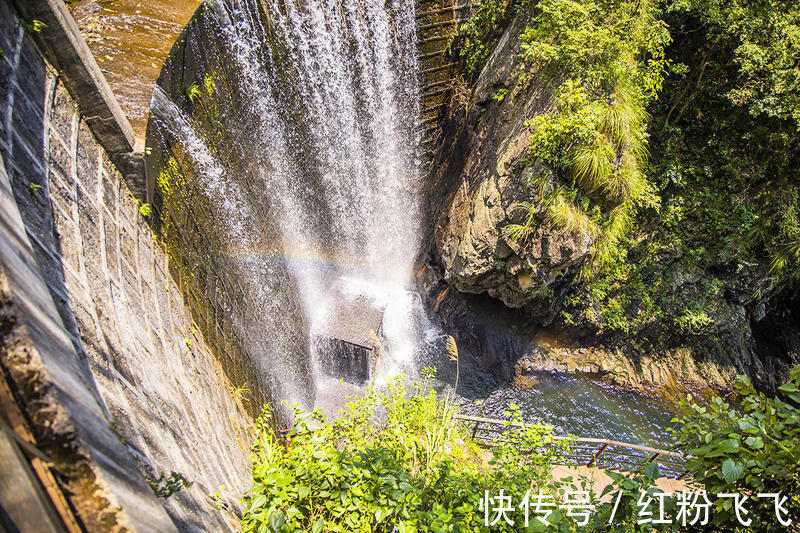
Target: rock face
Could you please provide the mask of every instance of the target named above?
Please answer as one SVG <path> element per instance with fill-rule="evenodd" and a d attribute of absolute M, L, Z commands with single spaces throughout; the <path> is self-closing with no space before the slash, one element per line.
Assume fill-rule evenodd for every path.
<path fill-rule="evenodd" d="M 550 92 L 532 84 L 526 88 L 514 75 L 519 47 L 519 25 L 514 25 L 505 34 L 481 75 L 468 102 L 454 99 L 446 130 L 454 133 L 446 136 L 434 168 L 433 198 L 446 206 L 436 215 L 435 246 L 443 267 L 445 280 L 463 292 L 477 293 L 485 292 L 513 308 L 521 307 L 550 292 L 584 259 L 591 248 L 592 240 L 585 236 L 540 225 L 523 244 L 511 238 L 505 230 L 509 224 L 520 221 L 522 213 L 514 208 L 522 201 L 535 201 L 525 183 L 534 174 L 543 170 L 536 165 L 523 169 L 521 163 L 528 152 L 530 131 L 525 121 L 536 114 L 549 111 L 552 105 Z"/>
<path fill-rule="evenodd" d="M 522 203 L 539 204 L 528 183 L 532 176 L 549 173 L 537 162 L 525 161 L 530 144 L 529 118 L 554 110 L 552 90 L 557 80 L 531 78 L 524 83 L 515 71 L 519 66 L 519 36 L 528 17 L 523 12 L 508 28 L 472 88 L 454 81 L 428 181 L 430 228 L 427 266 L 420 276 L 420 284 L 429 297 L 430 306 L 444 327 L 472 333 L 459 338 L 501 379 L 512 380 L 526 373 L 526 368 L 575 370 L 602 374 L 615 383 L 730 388 L 735 374 L 746 373 L 765 389 L 772 389 L 800 353 L 795 339 L 798 326 L 792 318 L 777 320 L 752 298 L 755 293 L 765 294 L 771 289 L 759 286 L 758 280 L 767 277 L 753 265 L 720 265 L 701 267 L 696 260 L 678 249 L 655 260 L 656 275 L 666 282 L 674 302 L 662 306 L 658 319 L 636 320 L 640 312 L 635 301 L 628 311 L 636 325 L 623 334 L 603 327 L 598 300 L 577 273 L 590 254 L 594 242 L 584 234 L 561 231 L 535 218 L 525 241 L 510 238 L 507 227 L 524 221 L 524 212 L 515 208 Z M 514 328 L 504 332 L 486 327 L 488 313 L 498 315 L 495 307 L 475 303 L 471 295 L 487 295 L 512 311 Z M 705 312 L 702 323 L 682 324 L 686 301 L 702 301 Z M 562 341 L 559 348 L 542 350 L 535 337 L 543 327 L 555 332 Z M 569 306 L 563 301 L 570 293 Z"/>

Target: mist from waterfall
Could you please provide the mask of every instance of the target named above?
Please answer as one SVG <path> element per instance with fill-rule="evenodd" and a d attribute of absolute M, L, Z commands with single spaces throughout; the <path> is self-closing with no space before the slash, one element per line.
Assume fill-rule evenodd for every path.
<path fill-rule="evenodd" d="M 382 372 L 413 371 L 415 356 L 426 321 L 417 297 L 409 291 L 412 265 L 418 252 L 422 195 L 417 151 L 418 145 L 419 90 L 413 0 L 357 0 L 292 2 L 264 1 L 232 1 L 211 2 L 199 20 L 207 34 L 216 36 L 216 46 L 194 49 L 195 77 L 204 74 L 212 87 L 202 101 L 176 102 L 159 89 L 154 92 L 152 114 L 163 136 L 180 145 L 197 183 L 213 208 L 216 239 L 225 245 L 224 257 L 216 258 L 223 276 L 237 283 L 248 303 L 241 309 L 232 309 L 235 327 L 275 397 L 310 406 L 308 369 L 318 392 L 331 384 L 316 368 L 312 331 L 337 298 L 366 297 L 384 311 L 383 330 L 386 359 L 379 362 Z M 306 341 L 304 350 L 298 350 L 297 336 Z"/>

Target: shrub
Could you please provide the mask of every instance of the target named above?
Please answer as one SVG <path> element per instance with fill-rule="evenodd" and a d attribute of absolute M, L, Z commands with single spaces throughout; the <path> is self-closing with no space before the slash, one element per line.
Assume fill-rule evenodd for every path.
<path fill-rule="evenodd" d="M 645 507 L 658 517 L 660 491 L 654 482 L 660 477 L 658 465 L 644 461 L 640 471 L 628 474 L 606 471 L 612 480 L 600 496 L 592 494 L 587 480 L 566 478 L 555 482 L 550 473 L 552 455 L 560 445 L 570 452 L 571 440 L 554 440 L 550 426 L 521 424 L 519 408 L 512 403 L 505 415 L 510 418 L 508 429 L 489 451 L 478 447 L 465 428 L 451 423 L 455 411 L 449 397 L 442 399 L 422 381 L 409 384 L 401 375 L 380 392 L 370 389 L 365 396 L 350 403 L 337 419 L 327 423 L 320 411 L 309 413 L 295 409 L 296 425 L 280 439 L 271 432 L 269 409 L 257 420 L 252 471 L 254 484 L 245 498 L 244 532 L 293 531 L 331 532 L 488 531 L 575 531 L 580 521 L 562 507 L 570 491 L 589 491 L 588 504 L 593 508 L 584 530 L 631 531 L 640 529 Z M 721 493 L 738 493 L 755 499 L 748 516 L 762 529 L 778 528 L 773 502 L 757 498 L 757 493 L 781 493 L 788 497 L 785 505 L 794 524 L 800 519 L 800 497 L 797 459 L 800 453 L 800 365 L 792 371 L 792 382 L 781 387 L 789 402 L 756 393 L 747 378 L 739 377 L 740 408 L 734 408 L 717 398 L 709 406 L 688 405 L 675 432 L 679 447 L 694 457 L 686 464 L 696 483 L 683 497 L 702 487 L 715 507 L 709 514 L 717 530 L 734 530 L 739 524 L 731 512 L 732 500 L 715 496 Z M 517 510 L 508 514 L 511 523 L 501 520 L 487 528 L 481 499 L 486 495 L 497 496 L 501 488 Z M 532 510 L 527 530 L 519 503 L 539 492 L 553 496 L 549 529 Z M 672 523 L 648 524 L 656 530 L 683 531 L 679 493 L 663 499 L 665 515 Z M 611 494 L 611 502 L 601 503 L 599 498 Z M 648 498 L 657 503 L 643 507 Z"/>
<path fill-rule="evenodd" d="M 687 404 L 683 417 L 672 421 L 679 423 L 675 433 L 679 445 L 686 453 L 695 456 L 687 462 L 687 468 L 709 494 L 738 493 L 751 499 L 748 518 L 765 530 L 770 528 L 781 530 L 776 519 L 774 500 L 758 498 L 758 493 L 780 493 L 787 498 L 784 505 L 793 524 L 800 522 L 800 393 L 800 365 L 792 368 L 790 381 L 779 388 L 787 399 L 772 398 L 755 390 L 749 378 L 738 375 L 736 386 L 738 397 L 734 405 L 715 397 L 708 405 Z M 736 523 L 732 499 L 726 499 L 719 502 L 713 520 L 719 526 Z"/>
<path fill-rule="evenodd" d="M 284 440 L 275 437 L 269 430 L 270 412 L 266 409 L 257 423 L 252 468 L 254 484 L 244 500 L 246 504 L 243 525 L 244 532 L 283 531 L 323 531 L 374 532 L 411 531 L 483 531 L 484 516 L 479 504 L 486 491 L 496 495 L 501 488 L 518 503 L 529 489 L 549 487 L 557 496 L 572 484 L 554 483 L 549 474 L 550 461 L 546 454 L 533 453 L 547 443 L 553 443 L 551 429 L 540 424 L 507 433 L 507 442 L 500 443 L 490 455 L 483 451 L 469 438 L 465 429 L 451 423 L 454 409 L 448 398 L 441 399 L 434 390 L 424 390 L 428 382 L 414 382 L 408 387 L 402 376 L 390 382 L 384 392 L 370 391 L 363 397 L 350 403 L 335 421 L 326 422 L 320 410 L 309 413 L 295 409 L 296 423 Z M 556 510 L 549 520 L 561 531 L 575 526 L 574 520 Z M 501 521 L 491 531 L 518 531 L 523 521 L 522 513 L 514 513 L 514 526 Z"/>

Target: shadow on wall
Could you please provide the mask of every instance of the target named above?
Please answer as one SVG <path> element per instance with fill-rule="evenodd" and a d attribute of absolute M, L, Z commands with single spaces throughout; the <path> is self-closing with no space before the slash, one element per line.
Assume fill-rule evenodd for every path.
<path fill-rule="evenodd" d="M 36 262 L 80 362 L 64 362 L 81 375 L 67 375 L 65 368 L 45 368 L 50 374 L 80 381 L 98 403 L 105 426 L 125 448 L 92 448 L 97 441 L 82 442 L 101 463 L 110 464 L 128 480 L 147 478 L 158 493 L 174 472 L 192 483 L 159 502 L 177 528 L 216 531 L 237 529 L 238 498 L 250 485 L 247 460 L 251 414 L 260 407 L 260 398 L 250 394 L 246 385 L 232 383 L 200 329 L 216 331 L 216 317 L 200 315 L 204 323 L 198 327 L 184 301 L 182 291 L 171 277 L 168 259 L 139 210 L 139 206 L 77 108 L 75 102 L 6 2 L 0 4 L 0 111 L 0 151 Z M 145 500 L 154 497 L 142 479 L 140 486 L 108 485 L 111 501 L 124 505 L 131 492 L 146 490 Z M 208 496 L 222 485 L 228 487 L 222 511 Z M 68 420 L 90 435 L 99 433 L 96 428 L 82 427 L 86 420 Z M 125 508 L 130 517 L 141 511 L 145 523 L 151 509 Z M 47 425 L 47 413 L 38 413 L 38 420 Z M 29 414 L 39 406 L 24 405 Z M 18 300 L 30 295 L 14 294 Z M 14 258 L 2 257 L 4 264 Z"/>

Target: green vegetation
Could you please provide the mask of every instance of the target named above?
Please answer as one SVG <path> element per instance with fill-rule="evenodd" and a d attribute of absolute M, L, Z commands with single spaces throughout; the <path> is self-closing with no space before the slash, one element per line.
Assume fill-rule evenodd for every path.
<path fill-rule="evenodd" d="M 483 67 L 489 56 L 495 47 L 500 36 L 511 20 L 521 7 L 528 4 L 531 0 L 483 0 L 477 10 L 474 16 L 460 26 L 459 31 L 450 45 L 451 51 L 462 60 L 467 71 L 473 75 L 477 75 Z"/>
<path fill-rule="evenodd" d="M 197 82 L 194 82 L 188 86 L 185 91 L 187 99 L 189 99 L 193 104 L 197 105 L 200 101 L 202 97 L 202 91 L 200 87 Z"/>
<path fill-rule="evenodd" d="M 788 512 L 787 518 L 796 525 L 800 519 L 800 408 L 800 365 L 792 369 L 790 382 L 780 387 L 785 399 L 771 398 L 756 391 L 748 378 L 739 375 L 736 386 L 738 397 L 735 407 L 717 398 L 706 406 L 687 404 L 684 416 L 674 421 L 680 423 L 675 433 L 680 448 L 694 457 L 687 464 L 695 479 L 710 493 L 737 493 L 758 501 L 758 494 L 779 493 L 787 499 L 783 505 Z M 776 521 L 774 505 L 749 505 L 749 518 L 763 530 L 783 530 Z M 714 523 L 720 527 L 735 521 L 733 502 L 728 498 L 714 516 Z"/>
<path fill-rule="evenodd" d="M 682 0 L 629 2 L 621 0 L 544 0 L 536 3 L 483 0 L 473 19 L 462 25 L 453 49 L 474 77 L 515 15 L 523 16 L 518 68 L 494 99 L 503 103 L 534 84 L 553 92 L 553 111 L 529 117 L 532 149 L 524 164 L 533 168 L 530 199 L 520 202 L 521 220 L 505 229 L 512 238 L 524 239 L 543 223 L 592 241 L 592 258 L 581 272 L 585 281 L 567 295 L 565 312 L 605 330 L 631 333 L 655 321 L 679 327 L 686 334 L 699 334 L 713 321 L 716 303 L 729 283 L 746 284 L 752 301 L 771 302 L 795 287 L 800 279 L 800 68 L 800 5 L 779 0 L 752 1 Z M 677 292 L 675 282 L 691 268 L 697 269 L 696 282 L 682 284 Z"/>
<path fill-rule="evenodd" d="M 245 499 L 247 507 L 243 521 L 243 531 L 345 531 L 352 532 L 405 531 L 479 531 L 484 521 L 479 501 L 487 489 L 496 494 L 501 487 L 519 502 L 531 485 L 541 487 L 551 484 L 554 490 L 570 488 L 568 484 L 556 485 L 548 475 L 548 456 L 521 452 L 552 442 L 550 429 L 540 425 L 527 427 L 496 448 L 492 458 L 487 462 L 482 451 L 468 436 L 468 431 L 453 424 L 454 407 L 448 399 L 440 399 L 435 391 L 426 389 L 427 381 L 406 385 L 400 376 L 379 393 L 371 389 L 364 397 L 349 404 L 335 421 L 326 423 L 320 411 L 309 413 L 295 410 L 296 424 L 284 439 L 278 439 L 269 432 L 269 412 L 265 412 L 257 424 L 253 460 L 253 487 Z M 549 521 L 565 532 L 574 526 L 574 520 L 556 511 Z M 517 531 L 522 517 L 517 513 L 515 526 L 499 523 L 495 531 Z"/>
<path fill-rule="evenodd" d="M 155 495 L 160 498 L 166 499 L 182 489 L 190 487 L 194 482 L 187 481 L 182 474 L 172 471 L 168 477 L 163 471 L 158 478 L 147 477 L 147 481 Z"/>
<path fill-rule="evenodd" d="M 245 385 L 237 387 L 230 385 L 229 390 L 230 394 L 233 400 L 243 405 L 246 403 L 250 402 L 250 396 L 251 390 Z"/>
<path fill-rule="evenodd" d="M 790 2 L 719 2 L 706 0 L 674 2 L 666 13 L 676 43 L 669 51 L 677 68 L 667 81 L 661 102 L 653 108 L 653 143 L 659 155 L 653 162 L 652 176 L 660 188 L 664 206 L 673 216 L 670 237 L 687 247 L 701 243 L 706 247 L 705 261 L 713 264 L 732 261 L 762 265 L 760 275 L 776 287 L 800 277 L 800 192 L 798 188 L 800 107 L 800 6 Z"/>
<path fill-rule="evenodd" d="M 592 283 L 608 286 L 607 297 L 597 300 L 598 323 L 613 330 L 614 304 L 624 301 L 621 324 L 631 329 L 668 314 L 684 332 L 696 334 L 713 318 L 714 304 L 727 282 L 747 286 L 753 300 L 767 303 L 796 286 L 800 272 L 800 199 L 798 121 L 800 34 L 800 6 L 779 2 L 745 3 L 743 2 L 669 2 L 662 16 L 669 26 L 674 43 L 665 50 L 671 65 L 659 99 L 648 107 L 653 118 L 649 127 L 652 158 L 646 172 L 659 197 L 659 209 L 639 214 L 634 229 L 621 244 L 620 261 L 600 271 Z M 673 281 L 688 265 L 703 272 L 700 281 L 676 293 Z M 678 258 L 679 269 L 664 266 L 664 257 Z"/>
<path fill-rule="evenodd" d="M 554 112 L 533 117 L 528 124 L 532 132 L 530 162 L 538 161 L 547 165 L 530 183 L 541 203 L 520 204 L 529 214 L 524 224 L 508 227 L 511 235 L 525 236 L 536 221 L 536 214 L 542 212 L 546 222 L 560 229 L 582 234 L 594 242 L 593 253 L 596 266 L 606 266 L 620 256 L 619 243 L 626 235 L 638 208 L 655 206 L 654 192 L 643 171 L 647 159 L 646 106 L 655 96 L 663 81 L 664 48 L 669 41 L 669 34 L 653 2 L 545 0 L 537 4 L 535 14 L 521 37 L 526 78 L 544 76 L 557 84 L 555 91 L 556 108 Z"/>
<path fill-rule="evenodd" d="M 43 22 L 37 19 L 33 19 L 29 21 L 20 18 L 20 23 L 24 30 L 31 33 L 38 33 L 48 26 Z"/>
<path fill-rule="evenodd" d="M 454 405 L 429 388 L 430 369 L 421 382 L 409 383 L 400 375 L 382 391 L 371 390 L 347 406 L 334 421 L 327 423 L 319 410 L 312 413 L 295 410 L 295 426 L 286 434 L 275 436 L 270 429 L 270 412 L 266 409 L 256 425 L 252 472 L 254 484 L 245 498 L 244 532 L 290 531 L 335 532 L 446 531 L 574 531 L 582 519 L 556 506 L 564 503 L 569 491 L 592 490 L 586 479 L 553 479 L 549 472 L 554 452 L 570 450 L 570 440 L 554 441 L 551 428 L 539 424 L 508 431 L 492 449 L 482 449 L 471 439 L 469 429 L 453 423 Z M 787 499 L 784 505 L 795 524 L 800 517 L 800 483 L 798 461 L 800 444 L 800 367 L 793 369 L 791 382 L 781 388 L 788 401 L 769 398 L 756 392 L 745 378 L 739 377 L 740 408 L 734 408 L 718 399 L 704 407 L 688 403 L 675 432 L 679 448 L 695 456 L 686 464 L 701 489 L 705 489 L 715 506 L 710 513 L 716 530 L 733 531 L 738 524 L 731 513 L 732 499 L 717 498 L 716 494 L 737 492 L 752 497 L 747 507 L 760 530 L 780 530 L 772 501 L 758 500 L 757 493 L 781 492 Z M 641 493 L 658 502 L 654 481 L 660 476 L 658 465 L 650 463 L 635 474 L 608 473 L 613 482 L 598 495 L 589 495 L 590 521 L 582 530 L 639 531 Z M 501 488 L 517 505 L 529 490 L 553 495 L 549 529 L 533 515 L 526 530 L 523 511 L 508 514 L 513 524 L 501 520 L 487 529 L 480 500 L 488 493 L 495 498 Z M 664 509 L 673 524 L 653 524 L 654 530 L 683 531 L 677 497 L 665 499 Z M 522 421 L 518 407 L 512 404 L 505 415 L 516 422 Z M 618 495 L 619 503 L 611 528 L 608 524 Z M 611 494 L 611 503 L 600 503 L 599 496 Z"/>

